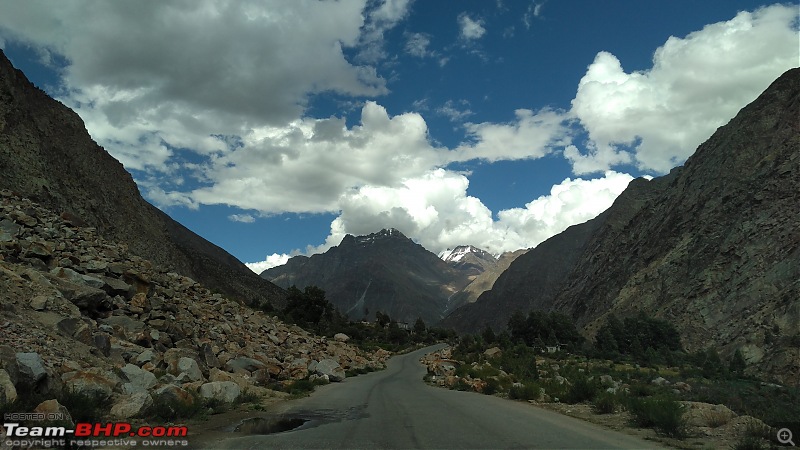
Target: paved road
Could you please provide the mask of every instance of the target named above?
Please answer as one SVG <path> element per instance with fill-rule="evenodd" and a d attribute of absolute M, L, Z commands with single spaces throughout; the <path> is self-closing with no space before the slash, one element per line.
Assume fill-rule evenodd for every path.
<path fill-rule="evenodd" d="M 446 390 L 429 386 L 421 380 L 426 370 L 417 360 L 436 346 L 391 359 L 386 370 L 361 376 L 319 388 L 312 396 L 288 403 L 277 414 L 284 413 L 286 418 L 312 419 L 299 428 L 281 433 L 233 438 L 214 443 L 213 448 L 238 449 L 311 448 L 399 448 L 485 449 L 584 448 L 654 448 L 657 444 L 612 431 L 527 404 L 479 394 Z"/>

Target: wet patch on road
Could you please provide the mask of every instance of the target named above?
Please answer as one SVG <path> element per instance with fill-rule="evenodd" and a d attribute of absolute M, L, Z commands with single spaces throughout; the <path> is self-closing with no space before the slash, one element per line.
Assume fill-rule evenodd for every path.
<path fill-rule="evenodd" d="M 363 419 L 369 416 L 365 411 L 367 405 L 363 405 L 345 410 L 326 410 L 300 411 L 272 417 L 253 417 L 240 421 L 232 431 L 252 435 L 263 435 L 294 431 L 311 428 L 329 423 L 334 423 L 349 420 Z"/>

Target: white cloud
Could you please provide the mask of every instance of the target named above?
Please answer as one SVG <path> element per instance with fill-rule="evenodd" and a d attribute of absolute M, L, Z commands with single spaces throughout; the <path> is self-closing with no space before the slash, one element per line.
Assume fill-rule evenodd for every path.
<path fill-rule="evenodd" d="M 448 100 L 440 107 L 436 109 L 436 113 L 448 118 L 452 122 L 461 122 L 468 117 L 474 115 L 474 112 L 469 109 L 469 102 L 465 100 L 455 102 L 451 100 Z"/>
<path fill-rule="evenodd" d="M 798 9 L 794 6 L 775 5 L 752 12 L 741 12 L 731 20 L 712 24 L 683 38 L 672 37 L 654 52 L 652 69 L 626 74 L 616 56 L 606 52 L 599 53 L 580 82 L 576 96 L 572 103 L 572 112 L 589 133 L 591 144 L 588 152 L 582 154 L 574 147 L 564 154 L 574 165 L 575 174 L 602 171 L 616 164 L 629 161 L 629 155 L 640 169 L 662 174 L 681 163 L 720 126 L 734 116 L 738 110 L 753 100 L 775 79 L 785 71 L 797 65 L 800 55 L 797 39 Z"/>
<path fill-rule="evenodd" d="M 245 135 L 258 124 L 282 125 L 301 116 L 310 95 L 328 91 L 354 96 L 386 94 L 385 82 L 371 65 L 354 65 L 344 57 L 343 48 L 354 47 L 361 43 L 366 0 L 344 0 L 336 2 L 299 1 L 235 1 L 149 2 L 142 4 L 126 2 L 95 2 L 78 0 L 55 8 L 47 1 L 29 1 L 4 5 L 0 17 L 0 37 L 21 41 L 63 55 L 70 64 L 63 69 L 63 81 L 68 93 L 62 100 L 81 115 L 94 138 L 129 168 L 151 167 L 157 170 L 170 155 L 160 144 L 201 153 L 224 150 L 224 145 L 209 135 Z M 372 13 L 382 25 L 370 28 L 374 32 L 392 21 L 400 9 L 385 5 L 405 2 L 386 2 Z M 141 145 L 140 139 L 152 141 L 151 145 Z"/>
<path fill-rule="evenodd" d="M 228 216 L 228 219 L 235 222 L 248 223 L 254 223 L 256 218 L 251 215 L 247 214 L 233 214 Z"/>
<path fill-rule="evenodd" d="M 358 59 L 373 64 L 387 57 L 384 48 L 385 44 L 384 33 L 394 27 L 408 15 L 412 0 L 378 0 L 367 3 L 367 20 L 362 29 L 360 41 Z"/>
<path fill-rule="evenodd" d="M 321 253 L 340 243 L 345 234 L 363 235 L 393 226 L 434 253 L 463 244 L 473 244 L 494 253 L 533 247 L 570 226 L 590 219 L 609 207 L 633 178 L 627 174 L 609 171 L 603 177 L 589 180 L 568 178 L 552 188 L 550 194 L 537 198 L 521 208 L 499 211 L 495 221 L 491 211 L 478 199 L 467 194 L 469 182 L 464 175 L 441 169 L 436 169 L 416 178 L 404 180 L 400 187 L 386 187 L 366 186 L 348 193 L 340 199 L 341 214 L 332 222 L 330 235 L 321 246 L 306 248 L 306 254 Z"/>
<path fill-rule="evenodd" d="M 467 161 L 473 159 L 480 159 L 492 162 L 500 160 L 533 159 L 542 157 L 550 153 L 554 148 L 561 147 L 569 143 L 570 130 L 565 123 L 566 118 L 565 113 L 547 108 L 535 112 L 524 108 L 515 111 L 515 121 L 505 124 L 491 123 L 465 124 L 471 142 L 460 145 L 454 152 L 452 157 L 454 161 Z"/>
<path fill-rule="evenodd" d="M 275 253 L 271 255 L 268 255 L 264 261 L 249 263 L 244 263 L 247 267 L 257 274 L 261 273 L 265 270 L 285 264 L 291 256 L 287 254 L 279 254 Z"/>
<path fill-rule="evenodd" d="M 487 32 L 483 25 L 484 23 L 482 19 L 473 19 L 465 13 L 463 13 L 458 16 L 458 22 L 460 29 L 460 37 L 465 40 L 475 40 L 480 38 Z"/>
<path fill-rule="evenodd" d="M 431 44 L 430 36 L 425 33 L 408 33 L 406 36 L 405 52 L 415 57 L 424 58 L 430 56 L 434 56 L 434 53 L 429 50 L 430 42 Z"/>

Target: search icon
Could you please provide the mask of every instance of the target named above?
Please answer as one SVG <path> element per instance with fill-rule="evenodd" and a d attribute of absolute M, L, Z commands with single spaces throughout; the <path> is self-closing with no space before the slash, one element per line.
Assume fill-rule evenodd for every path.
<path fill-rule="evenodd" d="M 786 428 L 781 428 L 777 433 L 777 439 L 779 443 L 784 444 L 790 444 L 793 448 L 797 445 L 792 441 L 793 435 L 790 429 Z"/>

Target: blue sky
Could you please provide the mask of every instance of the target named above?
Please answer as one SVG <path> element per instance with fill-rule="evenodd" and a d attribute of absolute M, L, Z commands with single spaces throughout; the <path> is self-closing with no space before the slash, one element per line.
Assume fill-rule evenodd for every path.
<path fill-rule="evenodd" d="M 93 2 L 75 0 L 54 7 L 46 1 L 0 3 L 0 47 L 32 81 L 79 113 L 92 136 L 131 171 L 145 197 L 183 224 L 260 271 L 295 254 L 320 252 L 338 244 L 345 233 L 362 234 L 393 226 L 435 253 L 460 244 L 472 244 L 496 253 L 532 246 L 572 225 L 587 220 L 607 208 L 632 178 L 667 173 L 784 71 L 799 64 L 798 5 L 745 1 L 703 2 L 444 0 L 239 1 Z"/>

